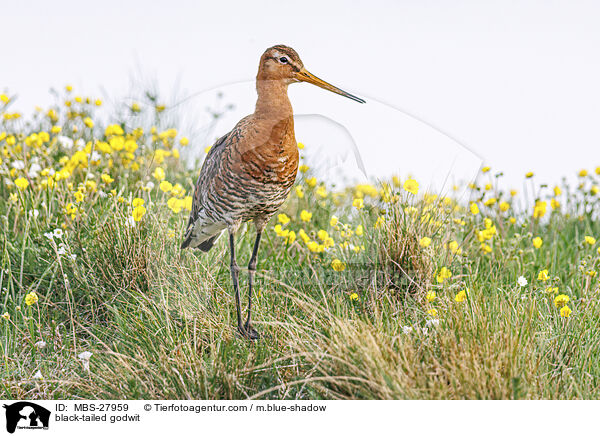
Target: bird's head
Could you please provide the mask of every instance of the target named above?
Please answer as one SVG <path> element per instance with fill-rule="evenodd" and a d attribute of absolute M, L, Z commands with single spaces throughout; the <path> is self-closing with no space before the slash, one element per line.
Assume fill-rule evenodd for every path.
<path fill-rule="evenodd" d="M 306 70 L 302 61 L 297 53 L 293 48 L 283 45 L 277 45 L 267 49 L 262 56 L 260 62 L 257 80 L 273 80 L 282 81 L 287 84 L 298 82 L 306 82 L 361 103 L 365 103 L 365 100 L 348 93 L 322 80 Z"/>

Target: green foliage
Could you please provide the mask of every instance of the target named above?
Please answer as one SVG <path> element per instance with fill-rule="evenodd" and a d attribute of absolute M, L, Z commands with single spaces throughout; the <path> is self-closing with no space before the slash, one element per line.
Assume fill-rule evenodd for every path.
<path fill-rule="evenodd" d="M 522 200 L 533 206 L 519 211 L 514 196 L 495 188 L 489 173 L 490 183 L 470 187 L 476 209 L 449 198 L 420 192 L 416 180 L 380 182 L 377 186 L 359 185 L 332 192 L 304 166 L 291 197 L 267 228 L 260 250 L 253 321 L 263 338 L 252 344 L 237 335 L 226 240 L 222 238 L 208 254 L 179 249 L 196 171 L 189 171 L 179 162 L 189 141 L 162 120 L 163 109 L 154 98 L 149 108 L 138 105 L 102 129 L 94 116 L 95 104 L 67 93 L 65 100 L 25 122 L 9 111 L 10 101 L 2 106 L 0 185 L 0 312 L 4 314 L 0 321 L 0 398 L 184 399 L 291 398 L 426 399 L 597 398 L 600 393 L 598 276 L 600 254 L 594 236 L 599 237 L 598 173 L 581 175 L 579 187 L 550 191 L 541 187 L 535 198 Z M 247 264 L 254 237 L 250 226 L 238 234 L 238 264 Z M 246 291 L 246 273 L 242 268 L 241 289 Z M 85 350 L 93 353 L 90 358 L 79 357 Z"/>

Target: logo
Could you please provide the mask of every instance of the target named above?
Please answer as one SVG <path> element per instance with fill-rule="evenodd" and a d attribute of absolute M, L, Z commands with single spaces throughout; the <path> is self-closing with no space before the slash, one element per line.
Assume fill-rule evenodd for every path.
<path fill-rule="evenodd" d="M 51 412 L 43 407 L 31 402 L 21 401 L 23 402 L 17 402 L 10 405 L 4 405 L 6 416 L 6 428 L 9 433 L 14 433 L 16 429 L 42 429 L 47 430 L 49 425 L 50 416 Z"/>

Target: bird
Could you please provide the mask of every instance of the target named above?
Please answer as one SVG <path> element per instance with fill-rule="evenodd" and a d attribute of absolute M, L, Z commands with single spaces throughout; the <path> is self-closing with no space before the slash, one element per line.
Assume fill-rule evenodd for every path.
<path fill-rule="evenodd" d="M 237 315 L 237 331 L 248 340 L 257 340 L 259 336 L 251 321 L 252 301 L 252 290 L 261 236 L 269 220 L 286 200 L 295 181 L 298 169 L 299 155 L 294 129 L 293 109 L 287 94 L 288 85 L 299 82 L 307 82 L 360 103 L 365 100 L 341 90 L 307 71 L 297 52 L 291 47 L 284 45 L 275 45 L 265 50 L 260 59 L 256 82 L 257 99 L 254 112 L 239 121 L 231 131 L 218 139 L 210 149 L 202 165 L 194 190 L 192 206 L 181 249 L 195 248 L 207 253 L 226 229 L 229 239 L 230 272 L 234 290 Z M 242 322 L 239 284 L 239 270 L 235 250 L 235 236 L 242 223 L 253 221 L 256 235 L 248 268 L 248 301 L 246 319 Z"/>

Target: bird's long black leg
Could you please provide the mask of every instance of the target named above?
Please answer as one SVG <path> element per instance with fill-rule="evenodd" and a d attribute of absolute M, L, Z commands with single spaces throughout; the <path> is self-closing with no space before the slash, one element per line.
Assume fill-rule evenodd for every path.
<path fill-rule="evenodd" d="M 252 295 L 252 286 L 257 264 L 257 256 L 262 232 L 261 230 L 257 230 L 256 240 L 255 241 L 250 261 L 248 265 L 249 282 L 248 299 L 247 317 L 246 322 L 244 327 L 250 339 L 258 339 L 258 334 L 251 324 Z"/>
<path fill-rule="evenodd" d="M 234 233 L 230 231 L 229 236 L 230 254 L 231 256 L 230 267 L 234 290 L 235 294 L 235 298 L 237 313 L 237 319 L 238 329 L 242 335 L 247 336 L 244 327 L 242 326 L 241 313 L 241 309 L 239 289 L 239 268 L 236 261 L 235 248 Z"/>

